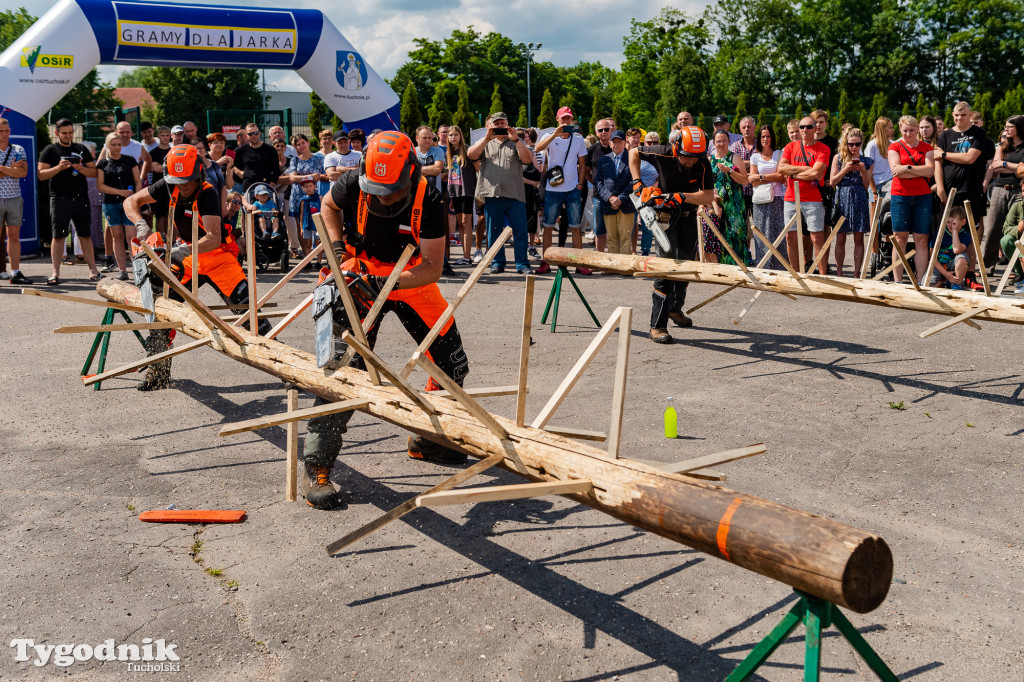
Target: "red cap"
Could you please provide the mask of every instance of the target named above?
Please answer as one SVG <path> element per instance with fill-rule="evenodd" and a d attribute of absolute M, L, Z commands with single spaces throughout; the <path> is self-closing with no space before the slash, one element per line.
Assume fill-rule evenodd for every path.
<path fill-rule="evenodd" d="M 566 115 L 573 116 L 572 110 L 566 106 L 562 106 L 558 111 L 555 118 L 560 118 Z"/>

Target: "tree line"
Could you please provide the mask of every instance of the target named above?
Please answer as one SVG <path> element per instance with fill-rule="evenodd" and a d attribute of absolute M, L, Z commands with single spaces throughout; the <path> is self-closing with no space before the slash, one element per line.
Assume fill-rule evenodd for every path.
<path fill-rule="evenodd" d="M 668 7 L 647 21 L 632 19 L 623 38 L 623 63 L 618 70 L 593 61 L 562 68 L 545 61 L 530 61 L 532 121 L 526 121 L 526 47 L 497 32 L 482 33 L 471 27 L 455 30 L 441 41 L 421 38 L 388 84 L 403 97 L 403 126 L 453 121 L 460 116 L 474 127 L 491 109 L 495 97 L 516 123 L 551 126 L 556 107 L 569 106 L 590 124 L 607 115 L 626 125 L 662 131 L 679 110 L 689 110 L 697 120 L 701 115 L 748 113 L 784 130 L 791 113 L 822 108 L 869 129 L 877 115 L 924 114 L 944 116 L 958 100 L 967 100 L 984 113 L 990 134 L 998 133 L 1006 116 L 1024 110 L 1020 83 L 1024 80 L 1024 0 L 821 0 L 814 2 L 779 0 L 718 0 L 696 16 Z"/>

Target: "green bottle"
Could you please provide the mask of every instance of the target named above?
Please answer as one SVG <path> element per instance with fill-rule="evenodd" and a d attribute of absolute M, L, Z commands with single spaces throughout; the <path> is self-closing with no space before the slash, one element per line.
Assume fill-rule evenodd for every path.
<path fill-rule="evenodd" d="M 664 433 L 666 438 L 676 438 L 678 434 L 677 427 L 677 412 L 674 397 L 668 397 L 666 407 L 664 413 Z"/>

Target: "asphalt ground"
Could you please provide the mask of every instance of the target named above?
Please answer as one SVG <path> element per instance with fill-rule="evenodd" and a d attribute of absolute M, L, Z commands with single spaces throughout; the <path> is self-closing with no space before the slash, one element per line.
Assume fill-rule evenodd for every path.
<path fill-rule="evenodd" d="M 175 672 L 134 672 L 127 663 L 89 660 L 62 667 L 15 660 L 16 646 L 0 655 L 0 678 L 280 680 L 722 680 L 797 600 L 790 587 L 637 529 L 560 497 L 417 510 L 330 559 L 323 546 L 455 472 L 407 458 L 404 431 L 357 413 L 333 476 L 350 503 L 346 511 L 324 512 L 284 500 L 285 429 L 272 428 L 220 438 L 221 425 L 285 410 L 281 381 L 204 348 L 174 359 L 174 386 L 156 393 L 137 393 L 138 373 L 111 380 L 94 393 L 78 379 L 92 335 L 51 333 L 59 325 L 99 324 L 103 309 L 24 296 L 0 282 L 0 390 L 5 398 L 0 427 L 0 555 L 4 643 L 31 638 L 36 645 L 127 643 L 164 639 L 180 658 Z M 764 295 L 738 326 L 732 322 L 752 293 L 739 289 L 694 314 L 695 328 L 671 330 L 678 343 L 663 347 L 646 339 L 651 284 L 613 276 L 576 278 L 602 322 L 619 304 L 635 308 L 622 451 L 627 456 L 668 462 L 764 441 L 767 454 L 721 466 L 727 486 L 881 534 L 895 554 L 895 579 L 886 602 L 871 614 L 846 614 L 901 680 L 1024 679 L 1022 512 L 1024 433 L 1020 328 L 986 322 L 981 332 L 960 325 L 923 340 L 916 335 L 940 320 L 926 314 L 817 300 Z M 472 368 L 467 387 L 515 384 L 523 294 L 521 275 L 485 276 L 456 315 Z M 570 288 L 562 296 L 556 333 L 538 323 L 553 277 L 538 277 L 528 417 L 537 413 L 597 330 Z M 615 346 L 609 343 L 561 407 L 554 424 L 607 430 Z M 195 526 L 141 523 L 139 512 L 171 506 L 247 510 L 242 524 Z M 864 663 L 832 628 L 822 640 L 825 679 L 875 679 Z M 802 680 L 803 630 L 798 628 L 754 679 Z M 414 345 L 394 318 L 386 318 L 377 351 L 388 361 L 401 363 Z M 97 297 L 85 266 L 64 267 L 60 292 Z M 142 357 L 138 341 L 123 332 L 112 340 L 107 368 Z M 680 413 L 678 439 L 664 439 L 660 420 L 667 395 L 675 397 Z M 312 321 L 304 315 L 279 340 L 312 351 Z M 280 293 L 281 311 L 311 291 L 313 275 L 304 274 Z M 506 472 L 482 474 L 472 485 L 505 484 L 522 480 Z M 47 265 L 31 259 L 22 268 L 44 289 Z M 514 415 L 513 397 L 485 399 L 495 414 Z M 688 306 L 718 291 L 713 285 L 691 285 Z M 453 297 L 462 280 L 444 279 L 441 291 Z M 278 274 L 259 276 L 264 291 Z"/>

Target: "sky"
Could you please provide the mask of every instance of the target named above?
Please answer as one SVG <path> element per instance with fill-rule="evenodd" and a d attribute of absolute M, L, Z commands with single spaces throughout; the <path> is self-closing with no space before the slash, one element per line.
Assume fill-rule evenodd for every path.
<path fill-rule="evenodd" d="M 482 0 L 371 0 L 367 2 L 340 3 L 335 0 L 289 0 L 287 9 L 320 9 L 380 75 L 389 79 L 406 60 L 414 38 L 441 40 L 454 30 L 472 25 L 480 32 L 498 31 L 515 42 L 543 44 L 534 59 L 541 61 L 550 61 L 557 66 L 570 66 L 582 61 L 598 61 L 614 69 L 621 65 L 623 37 L 629 33 L 630 18 L 646 21 L 658 15 L 663 6 L 670 5 L 694 15 L 708 3 L 701 0 L 632 0 L 631 17 L 622 10 L 627 5 L 620 0 L 562 0 L 557 4 L 528 0 L 513 0 L 507 3 L 495 3 Z M 292 71 L 266 70 L 267 89 L 309 91 L 308 86 Z M 0 0 L 0 11 L 24 7 L 39 17 L 53 6 L 58 0 Z M 258 8 L 281 8 L 281 0 L 216 1 L 198 0 L 188 4 L 200 5 L 237 5 Z M 130 67 L 100 66 L 101 79 L 114 83 L 120 73 Z"/>

